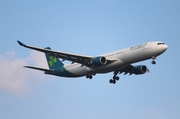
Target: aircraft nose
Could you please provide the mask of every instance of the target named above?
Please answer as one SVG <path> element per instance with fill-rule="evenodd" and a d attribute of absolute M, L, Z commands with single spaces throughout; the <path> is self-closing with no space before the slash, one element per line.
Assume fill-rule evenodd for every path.
<path fill-rule="evenodd" d="M 168 49 L 168 45 L 164 45 L 164 50 L 167 50 Z"/>

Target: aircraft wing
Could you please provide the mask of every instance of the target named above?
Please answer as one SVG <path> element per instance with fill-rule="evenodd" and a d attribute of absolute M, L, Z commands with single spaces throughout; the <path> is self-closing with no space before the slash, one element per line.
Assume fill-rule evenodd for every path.
<path fill-rule="evenodd" d="M 133 74 L 137 75 L 142 74 L 149 72 L 149 69 L 144 65 L 140 65 L 134 66 L 130 64 L 118 71 L 120 74 L 124 72 L 124 76 L 125 75 L 129 73 L 129 75 Z"/>
<path fill-rule="evenodd" d="M 83 67 L 84 65 L 88 67 L 91 67 L 92 66 L 90 62 L 91 62 L 93 58 L 96 58 L 91 56 L 86 56 L 82 55 L 74 54 L 63 52 L 56 51 L 47 49 L 40 48 L 27 45 L 22 43 L 23 42 L 17 41 L 19 44 L 21 46 L 31 49 L 46 53 L 49 53 L 49 55 L 59 58 L 63 59 L 63 61 L 65 60 L 72 61 L 72 63 L 76 63 L 74 62 L 82 64 Z M 109 63 L 113 61 L 108 60 L 108 64 Z"/>

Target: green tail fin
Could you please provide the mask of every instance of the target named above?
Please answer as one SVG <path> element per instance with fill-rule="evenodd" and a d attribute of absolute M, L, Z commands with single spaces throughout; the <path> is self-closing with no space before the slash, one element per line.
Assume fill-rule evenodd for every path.
<path fill-rule="evenodd" d="M 49 68 L 50 69 L 58 70 L 62 67 L 63 67 L 64 64 L 57 58 L 50 55 L 48 54 L 50 53 L 45 53 L 47 61 Z M 51 48 L 50 47 L 48 47 L 44 49 L 48 49 L 51 50 Z"/>

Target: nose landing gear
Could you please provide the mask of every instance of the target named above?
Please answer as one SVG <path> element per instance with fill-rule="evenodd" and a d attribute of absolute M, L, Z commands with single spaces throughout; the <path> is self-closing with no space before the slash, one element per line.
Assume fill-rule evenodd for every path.
<path fill-rule="evenodd" d="M 156 61 L 153 61 L 150 63 L 155 64 L 156 64 Z"/>
<path fill-rule="evenodd" d="M 156 56 L 152 56 L 152 60 L 153 59 L 151 63 L 155 65 L 156 63 L 155 58 L 156 60 Z"/>

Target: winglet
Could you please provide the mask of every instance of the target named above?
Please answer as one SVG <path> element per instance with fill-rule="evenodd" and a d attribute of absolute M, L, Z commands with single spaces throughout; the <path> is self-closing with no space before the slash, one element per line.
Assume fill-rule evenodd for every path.
<path fill-rule="evenodd" d="M 18 42 L 20 46 L 26 46 L 26 45 L 19 41 L 16 42 Z"/>

